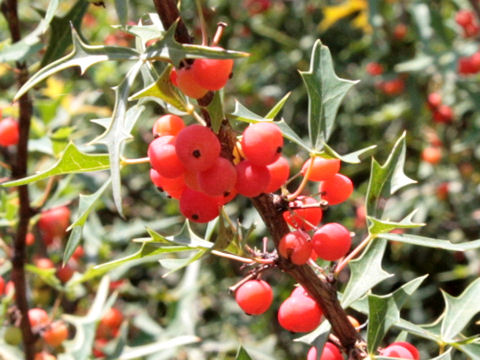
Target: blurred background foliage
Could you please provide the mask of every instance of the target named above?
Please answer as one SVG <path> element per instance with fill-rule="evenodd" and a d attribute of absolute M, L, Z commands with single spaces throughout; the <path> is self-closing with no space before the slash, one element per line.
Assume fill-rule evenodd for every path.
<path fill-rule="evenodd" d="M 225 88 L 226 108 L 233 112 L 234 99 L 262 116 L 288 92 L 293 92 L 281 115 L 299 134 L 307 134 L 307 95 L 297 70 L 307 71 L 313 42 L 319 38 L 332 52 L 337 73 L 341 78 L 361 80 L 347 95 L 340 109 L 336 128 L 329 145 L 342 154 L 376 144 L 375 158 L 383 163 L 397 136 L 407 130 L 407 175 L 419 181 L 386 203 L 387 212 L 394 221 L 417 208 L 416 222 L 425 222 L 427 226 L 411 232 L 459 243 L 480 238 L 480 146 L 480 92 L 479 75 L 459 75 L 459 60 L 478 51 L 478 36 L 466 38 L 454 17 L 459 9 L 472 9 L 468 0 L 346 0 L 342 1 L 304 0 L 237 1 L 206 0 L 204 12 L 212 36 L 219 21 L 228 23 L 221 45 L 228 49 L 250 52 L 250 58 L 235 61 L 234 76 Z M 233 359 L 239 344 L 243 344 L 254 359 L 305 359 L 306 345 L 292 342 L 295 336 L 280 329 L 276 321 L 276 309 L 292 288 L 292 280 L 283 274 L 270 272 L 265 275 L 275 290 L 275 304 L 264 316 L 247 317 L 236 305 L 228 290 L 244 273 L 239 265 L 228 260 L 210 257 L 163 279 L 166 270 L 156 262 L 139 262 L 138 266 L 121 267 L 110 273 L 118 297 L 114 306 L 121 308 L 130 325 L 124 336 L 132 347 L 182 334 L 194 334 L 203 340 L 199 343 L 158 352 L 147 359 Z M 105 151 L 87 144 L 103 130 L 88 120 L 111 116 L 114 98 L 112 87 L 120 82 L 131 64 L 107 62 L 93 67 L 82 77 L 77 69 L 64 71 L 50 78 L 32 91 L 35 106 L 31 133 L 29 173 L 34 173 L 51 165 L 71 140 L 83 150 Z M 150 182 L 147 164 L 122 168 L 125 220 L 118 217 L 108 191 L 87 221 L 83 234 L 84 258 L 75 265 L 78 277 L 90 267 L 135 252 L 139 247 L 130 240 L 145 236 L 145 226 L 170 234 L 179 230 L 182 220 L 178 215 L 177 203 L 160 194 Z M 422 274 L 430 275 L 408 303 L 403 315 L 416 324 L 434 320 L 443 311 L 444 305 L 439 288 L 457 296 L 480 272 L 478 252 L 452 253 L 390 242 L 383 266 L 396 277 L 381 283 L 375 293 L 385 293 Z M 367 158 L 359 165 L 344 165 L 341 171 L 353 179 L 356 189 L 350 201 L 326 211 L 324 222 L 341 222 L 355 233 L 354 242 L 360 241 L 366 233 L 363 203 L 371 162 Z M 114 25 L 119 23 L 112 1 L 105 1 L 105 7 L 87 4 L 78 30 L 88 43 L 133 46 L 134 38 Z M 51 185 L 47 179 L 30 186 L 32 203 L 40 201 L 47 187 L 54 185 L 45 208 L 67 203 L 73 211 L 78 206 L 78 194 L 92 194 L 108 177 L 103 172 L 56 178 Z M 63 292 L 61 304 L 65 313 L 86 314 L 94 296 L 98 278 L 88 282 L 70 284 Z M 143 157 L 152 138 L 151 126 L 163 109 L 150 102 L 135 129 L 134 140 L 127 145 L 128 157 Z M 0 106 L 4 116 L 16 116 L 17 107 L 11 101 L 16 90 L 12 63 L 1 63 L 0 68 Z M 248 239 L 249 246 L 260 246 L 265 230 L 258 216 L 245 199 L 228 207 L 229 214 L 238 214 L 246 227 L 254 223 L 257 227 Z M 1 190 L 0 195 L 1 237 L 7 244 L 11 242 L 16 204 L 15 192 Z M 53 306 L 59 292 L 30 273 L 32 305 Z M 35 27 L 48 3 L 43 1 L 19 3 L 25 35 Z M 436 122 L 426 100 L 432 91 L 440 94 L 443 102 L 453 110 L 452 122 Z M 196 41 L 200 42 L 200 30 L 194 0 L 183 0 L 180 10 Z M 154 11 L 152 3 L 130 0 L 128 8 L 128 22 L 148 21 L 146 14 Z M 29 250 L 29 257 L 47 255 L 57 263 L 62 260 L 63 244 L 47 249 L 39 240 Z M 289 143 L 284 151 L 296 173 L 308 155 Z M 51 33 L 46 34 L 41 49 L 26 60 L 32 74 L 39 69 Z M 435 165 L 422 158 L 423 149 L 432 146 L 441 151 L 441 158 Z M 437 350 L 435 344 L 413 339 L 426 359 Z M 0 19 L 1 49 L 10 42 L 4 17 Z M 383 74 L 373 75 L 366 70 L 372 62 L 382 64 Z M 0 263 L 0 274 L 9 279 L 10 264 L 3 259 Z M 70 11 L 74 2 L 61 2 L 59 19 Z M 471 324 L 470 333 L 479 333 L 479 325 Z M 0 168 L 0 177 L 8 176 L 8 171 Z M 202 234 L 205 228 L 195 225 L 195 230 Z"/>

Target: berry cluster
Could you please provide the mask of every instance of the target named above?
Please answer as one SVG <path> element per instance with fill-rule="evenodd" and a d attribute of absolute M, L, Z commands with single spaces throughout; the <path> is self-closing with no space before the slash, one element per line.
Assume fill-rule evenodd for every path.
<path fill-rule="evenodd" d="M 452 122 L 454 114 L 453 113 L 453 109 L 449 106 L 442 103 L 442 99 L 440 94 L 433 92 L 428 95 L 427 103 L 429 108 L 433 114 L 433 119 L 435 123 L 445 123 L 447 124 Z"/>
<path fill-rule="evenodd" d="M 34 333 L 39 333 L 45 342 L 45 343 L 54 348 L 59 346 L 67 339 L 69 335 L 69 331 L 67 325 L 62 321 L 54 321 L 53 323 L 45 310 L 40 308 L 33 308 L 28 311 L 28 316 L 30 324 Z"/>
<path fill-rule="evenodd" d="M 467 38 L 474 37 L 480 33 L 480 26 L 476 20 L 475 15 L 471 10 L 461 9 L 456 13 L 455 18 L 456 23 L 463 29 L 463 36 Z"/>

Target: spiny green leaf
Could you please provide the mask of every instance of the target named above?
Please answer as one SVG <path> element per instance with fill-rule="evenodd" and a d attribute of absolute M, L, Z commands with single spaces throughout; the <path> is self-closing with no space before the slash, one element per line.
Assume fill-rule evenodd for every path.
<path fill-rule="evenodd" d="M 252 360 L 252 358 L 250 356 L 242 346 L 241 345 L 237 352 L 235 359 L 236 360 Z"/>
<path fill-rule="evenodd" d="M 361 257 L 350 262 L 351 276 L 343 294 L 341 302 L 343 308 L 347 308 L 355 301 L 360 298 L 378 283 L 392 276 L 382 268 L 381 264 L 386 245 L 386 241 L 378 239 L 373 239 Z"/>
<path fill-rule="evenodd" d="M 189 257 L 183 258 L 170 258 L 160 259 L 159 262 L 162 266 L 169 270 L 166 274 L 162 275 L 163 279 L 171 274 L 184 268 L 196 261 L 200 259 L 207 254 L 207 250 L 199 250 L 193 255 Z"/>
<path fill-rule="evenodd" d="M 361 162 L 361 157 L 362 157 L 376 149 L 376 145 L 372 145 L 356 151 L 344 155 L 340 155 L 329 146 L 325 143 L 323 146 L 324 151 L 322 152 L 324 153 L 330 156 L 330 157 L 339 159 L 343 162 L 353 164 L 357 164 Z"/>
<path fill-rule="evenodd" d="M 221 49 L 222 48 L 198 45 L 186 44 L 182 44 L 176 41 L 175 36 L 176 27 L 178 22 L 176 22 L 165 32 L 163 38 L 158 40 L 148 48 L 145 54 L 145 59 L 157 59 L 174 62 L 173 63 L 175 67 L 179 67 L 180 61 L 186 58 L 205 58 L 230 59 L 246 57 L 250 55 L 247 53 Z"/>
<path fill-rule="evenodd" d="M 65 150 L 58 162 L 49 169 L 34 175 L 21 179 L 0 184 L 0 186 L 4 187 L 19 186 L 38 181 L 52 176 L 77 173 L 91 172 L 105 170 L 110 167 L 109 157 L 105 154 L 89 154 L 81 152 L 73 143 L 70 143 Z"/>
<path fill-rule="evenodd" d="M 73 229 L 65 247 L 64 255 L 63 260 L 63 264 L 66 264 L 76 249 L 80 242 L 81 238 L 82 229 L 91 211 L 94 210 L 96 204 L 98 200 L 102 195 L 111 183 L 111 179 L 108 179 L 96 192 L 90 195 L 84 195 L 80 194 L 80 198 L 79 202 L 78 211 L 75 219 L 69 227 L 68 230 Z"/>
<path fill-rule="evenodd" d="M 462 294 L 457 297 L 454 297 L 442 291 L 446 305 L 441 328 L 441 335 L 443 340 L 449 342 L 454 340 L 455 338 L 464 328 L 476 314 L 480 312 L 480 278 L 478 278 L 468 286 Z"/>
<path fill-rule="evenodd" d="M 334 127 L 336 115 L 341 102 L 349 89 L 358 82 L 339 78 L 334 71 L 332 58 L 329 49 L 318 40 L 314 44 L 311 56 L 310 67 L 309 72 L 300 72 L 306 87 L 309 99 L 308 118 L 310 146 L 319 151 L 328 140 L 332 133 Z"/>
<path fill-rule="evenodd" d="M 383 233 L 378 235 L 378 237 L 389 240 L 401 242 L 419 246 L 429 247 L 434 248 L 453 251 L 466 251 L 475 249 L 480 248 L 480 239 L 461 243 L 453 243 L 447 240 L 443 240 L 408 234 Z"/>
<path fill-rule="evenodd" d="M 108 46 L 93 46 L 84 44 L 73 27 L 72 29 L 72 37 L 73 49 L 71 53 L 47 65 L 32 76 L 19 90 L 15 96 L 14 100 L 17 100 L 30 89 L 48 77 L 67 68 L 79 66 L 82 74 L 91 66 L 100 62 L 112 60 L 137 60 L 139 57 L 139 53 L 133 49 L 124 47 Z"/>
<path fill-rule="evenodd" d="M 83 17 L 87 10 L 89 4 L 83 0 L 78 0 L 73 6 L 68 13 L 61 17 L 55 17 L 50 24 L 51 29 L 50 33 L 50 37 L 47 49 L 41 61 L 40 68 L 61 57 L 69 46 L 72 44 L 72 38 L 70 35 L 70 29 L 72 25 L 75 28 L 79 28 Z"/>
<path fill-rule="evenodd" d="M 127 348 L 125 349 L 118 359 L 119 360 L 126 360 L 137 359 L 149 355 L 156 354 L 164 350 L 170 349 L 187 345 L 196 343 L 202 340 L 196 336 L 190 335 L 181 335 L 168 340 L 163 340 L 149 344 Z"/>
<path fill-rule="evenodd" d="M 147 227 L 147 233 L 151 236 L 152 242 L 168 243 L 172 244 L 183 245 L 190 247 L 192 249 L 209 249 L 213 247 L 213 243 L 206 241 L 194 233 L 190 226 L 190 222 L 186 221 L 180 232 L 174 235 L 170 236 L 164 236 L 159 234 L 153 230 Z"/>
<path fill-rule="evenodd" d="M 169 77 L 172 66 L 167 66 L 159 77 L 156 82 L 141 90 L 129 98 L 129 101 L 136 100 L 147 97 L 153 97 L 158 98 L 166 102 L 181 111 L 187 111 L 187 104 L 185 98 L 171 82 Z"/>
<path fill-rule="evenodd" d="M 367 217 L 369 224 L 369 232 L 375 235 L 390 232 L 395 229 L 399 229 L 416 228 L 426 225 L 422 223 L 417 223 L 413 222 L 413 218 L 417 210 L 412 211 L 412 212 L 399 222 L 390 221 L 384 220 L 380 220 L 373 217 Z"/>
<path fill-rule="evenodd" d="M 288 92 L 283 98 L 277 102 L 271 110 L 265 115 L 265 119 L 272 120 L 274 119 L 283 108 L 285 104 L 289 98 L 291 94 L 291 92 Z"/>
<path fill-rule="evenodd" d="M 380 202 L 389 197 L 402 188 L 408 185 L 415 183 L 415 181 L 406 176 L 404 172 L 405 156 L 406 152 L 405 139 L 406 134 L 404 132 L 397 141 L 384 165 L 380 165 L 375 159 L 372 159 L 371 173 L 366 196 L 366 201 L 367 215 L 380 219 L 383 211 Z"/>
<path fill-rule="evenodd" d="M 369 311 L 369 319 L 367 331 L 367 347 L 369 352 L 373 353 L 381 342 L 391 326 L 398 322 L 400 319 L 400 311 L 408 297 L 414 293 L 428 275 L 414 279 L 392 293 L 384 296 L 372 295 L 368 295 Z"/>
<path fill-rule="evenodd" d="M 294 340 L 295 341 L 313 345 L 314 344 L 321 349 L 328 338 L 329 334 L 331 330 L 331 324 L 327 321 L 323 321 L 317 329 L 310 333 Z"/>
<path fill-rule="evenodd" d="M 145 106 L 137 105 L 133 106 L 127 111 L 128 98 L 130 89 L 143 63 L 141 60 L 131 67 L 125 78 L 119 86 L 115 87 L 115 104 L 111 120 L 104 133 L 92 141 L 92 143 L 102 144 L 106 145 L 109 153 L 111 178 L 112 178 L 112 186 L 114 202 L 119 213 L 123 217 L 121 193 L 120 160 L 124 147 L 126 141 L 132 138 L 131 133 L 133 127 L 143 111 Z"/>

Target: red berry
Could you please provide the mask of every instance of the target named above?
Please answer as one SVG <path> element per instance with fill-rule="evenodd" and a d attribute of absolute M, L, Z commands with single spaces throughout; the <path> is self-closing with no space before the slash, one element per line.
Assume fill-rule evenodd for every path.
<path fill-rule="evenodd" d="M 14 296 L 15 292 L 15 286 L 14 284 L 11 280 L 7 282 L 5 286 L 5 295 L 10 296 Z"/>
<path fill-rule="evenodd" d="M 312 239 L 313 243 L 313 247 L 318 256 L 324 260 L 333 261 L 337 260 L 346 255 L 350 248 L 351 244 L 351 239 L 350 232 L 343 225 L 336 223 L 328 223 L 315 232 Z"/>
<path fill-rule="evenodd" d="M 123 315 L 121 311 L 116 308 L 112 307 L 105 312 L 100 321 L 99 325 L 112 329 L 118 329 L 122 323 L 123 321 Z"/>
<path fill-rule="evenodd" d="M 343 360 L 343 357 L 340 351 L 337 346 L 330 342 L 326 342 L 324 346 L 322 353 L 320 357 L 320 360 Z M 317 351 L 316 347 L 311 347 L 307 355 L 307 360 L 317 360 Z"/>
<path fill-rule="evenodd" d="M 394 343 L 380 351 L 380 355 L 388 357 L 392 357 L 404 359 L 409 359 L 413 360 L 417 359 L 413 353 L 406 347 L 401 343 Z M 416 353 L 417 357 L 418 355 L 418 350 Z"/>
<path fill-rule="evenodd" d="M 384 66 L 377 62 L 371 62 L 366 65 L 366 72 L 373 76 L 377 76 L 382 75 L 384 71 Z"/>
<path fill-rule="evenodd" d="M 477 52 L 473 54 L 470 58 L 470 61 L 473 69 L 475 73 L 478 73 L 480 70 L 480 52 L 477 51 Z"/>
<path fill-rule="evenodd" d="M 154 136 L 163 136 L 167 135 L 176 136 L 185 126 L 182 118 L 178 116 L 171 114 L 166 114 L 157 119 L 154 124 L 152 131 Z"/>
<path fill-rule="evenodd" d="M 430 109 L 430 110 L 434 110 L 439 107 L 442 103 L 442 99 L 440 94 L 434 92 L 429 94 L 427 99 L 427 103 Z"/>
<path fill-rule="evenodd" d="M 65 234 L 67 229 L 70 224 L 70 210 L 65 206 L 60 206 L 43 211 L 42 212 L 38 222 L 38 226 L 43 236 L 43 239 L 46 245 L 50 245 L 56 238 L 62 238 Z"/>
<path fill-rule="evenodd" d="M 195 222 L 203 223 L 211 221 L 219 215 L 219 204 L 216 198 L 200 192 L 186 188 L 180 198 L 179 204 L 181 213 L 189 219 Z"/>
<path fill-rule="evenodd" d="M 319 191 L 322 195 L 322 199 L 326 200 L 330 205 L 335 205 L 343 202 L 348 199 L 353 192 L 353 184 L 351 180 L 346 176 L 341 174 L 337 174 L 328 180 L 321 182 L 319 186 Z"/>
<path fill-rule="evenodd" d="M 457 12 L 455 16 L 455 20 L 460 26 L 465 27 L 474 22 L 475 18 L 475 16 L 473 12 L 469 10 L 463 9 L 462 9 Z"/>
<path fill-rule="evenodd" d="M 48 352 L 43 351 L 39 353 L 36 353 L 34 359 L 35 360 L 56 360 L 56 357 Z"/>
<path fill-rule="evenodd" d="M 453 119 L 453 112 L 452 108 L 446 105 L 440 105 L 437 109 L 433 114 L 433 118 L 436 123 L 450 123 Z"/>
<path fill-rule="evenodd" d="M 60 266 L 57 268 L 56 275 L 59 280 L 63 283 L 65 283 L 69 281 L 72 277 L 74 273 L 74 269 L 68 264 L 64 265 L 66 266 Z"/>
<path fill-rule="evenodd" d="M 230 161 L 222 157 L 218 157 L 213 165 L 206 170 L 198 173 L 198 183 L 202 191 L 211 196 L 219 196 L 225 194 L 230 194 L 236 184 L 237 174 L 235 167 Z"/>
<path fill-rule="evenodd" d="M 281 305 L 278 312 L 278 321 L 283 328 L 292 332 L 308 332 L 312 331 L 318 327 L 321 321 L 322 311 L 314 299 L 306 296 L 296 296 L 287 298 Z"/>
<path fill-rule="evenodd" d="M 169 76 L 171 82 L 174 86 L 178 87 L 177 76 L 177 72 L 175 68 L 172 68 L 172 69 Z"/>
<path fill-rule="evenodd" d="M 312 248 L 312 244 L 309 236 L 307 233 L 299 230 L 288 233 L 281 238 L 278 249 L 281 256 L 288 259 L 293 263 L 297 265 L 302 265 L 306 263 L 309 259 L 311 255 Z"/>
<path fill-rule="evenodd" d="M 33 245 L 35 241 L 35 237 L 33 233 L 29 232 L 29 234 L 28 232 L 25 239 L 25 243 L 28 247 L 29 246 Z"/>
<path fill-rule="evenodd" d="M 404 80 L 401 78 L 397 78 L 395 79 L 386 81 L 381 84 L 381 88 L 384 92 L 385 94 L 390 95 L 396 95 L 400 94 L 404 91 L 405 85 Z"/>
<path fill-rule="evenodd" d="M 463 28 L 464 32 L 463 36 L 467 38 L 474 37 L 480 32 L 480 28 L 476 23 L 472 23 L 467 25 Z"/>
<path fill-rule="evenodd" d="M 310 295 L 304 287 L 300 285 L 298 285 L 292 292 L 290 295 L 290 297 L 302 296 L 307 297 L 311 297 Z"/>
<path fill-rule="evenodd" d="M 203 97 L 209 91 L 203 87 L 199 85 L 195 78 L 191 67 L 185 67 L 176 70 L 176 80 L 178 88 L 186 95 L 193 98 L 198 99 Z"/>
<path fill-rule="evenodd" d="M 0 120 L 0 146 L 6 147 L 12 145 L 16 145 L 19 140 L 19 127 L 18 123 L 15 119 L 11 118 L 5 118 L 2 120 Z"/>
<path fill-rule="evenodd" d="M 176 151 L 175 142 L 175 137 L 171 136 L 163 136 L 154 140 L 149 144 L 148 151 L 148 155 L 152 167 L 161 175 L 168 178 L 175 178 L 181 176 L 185 171 L 183 163 L 179 158 Z"/>
<path fill-rule="evenodd" d="M 0 276 L 0 295 L 3 295 L 5 287 L 5 279 L 4 281 L 3 277 Z"/>
<path fill-rule="evenodd" d="M 78 261 L 80 259 L 84 256 L 84 250 L 82 246 L 78 246 L 75 250 L 73 254 L 72 253 L 72 258 Z"/>
<path fill-rule="evenodd" d="M 228 81 L 231 74 L 234 62 L 232 59 L 213 59 L 201 58 L 195 60 L 192 66 L 193 75 L 197 83 L 203 88 L 214 91 L 219 90 L 225 86 Z"/>
<path fill-rule="evenodd" d="M 473 63 L 471 57 L 460 57 L 458 61 L 458 73 L 462 75 L 468 75 L 473 74 L 477 71 L 476 67 Z"/>
<path fill-rule="evenodd" d="M 187 169 L 195 171 L 202 171 L 206 170 L 212 166 L 220 155 L 221 146 L 217 137 L 213 131 L 206 127 L 198 124 L 194 124 L 185 128 L 178 133 L 175 144 L 176 151 L 179 158 Z"/>
<path fill-rule="evenodd" d="M 273 292 L 271 286 L 266 282 L 262 280 L 249 280 L 240 286 L 235 293 L 235 299 L 237 303 L 244 312 L 250 315 L 258 315 L 263 313 L 268 310 L 273 300 Z"/>
<path fill-rule="evenodd" d="M 186 187 L 184 179 L 184 174 L 174 178 L 168 178 L 161 175 L 154 169 L 150 169 L 150 177 L 154 185 L 162 191 L 167 192 L 172 198 L 179 199 L 181 195 Z"/>
<path fill-rule="evenodd" d="M 283 214 L 284 220 L 291 226 L 297 229 L 308 231 L 313 229 L 319 224 L 322 219 L 323 215 L 323 210 L 319 207 L 303 208 L 302 210 L 301 208 L 285 211 Z M 319 203 L 315 198 L 306 196 L 300 196 L 294 201 L 289 203 L 289 207 L 299 207 L 307 205 L 313 205 Z"/>
<path fill-rule="evenodd" d="M 48 325 L 50 322 L 49 316 L 45 310 L 40 308 L 30 308 L 28 312 L 28 316 L 31 327 L 35 327 L 44 326 Z"/>
<path fill-rule="evenodd" d="M 404 39 L 405 35 L 406 36 L 408 29 L 407 25 L 403 23 L 400 23 L 395 26 L 393 34 L 395 39 L 400 40 Z"/>
<path fill-rule="evenodd" d="M 281 186 L 285 184 L 289 177 L 290 173 L 290 167 L 288 162 L 285 157 L 280 156 L 276 161 L 266 166 L 270 174 L 270 180 L 264 193 L 269 193 L 277 191 Z"/>
<path fill-rule="evenodd" d="M 237 175 L 237 181 L 235 187 L 236 191 L 240 194 L 247 197 L 255 197 L 265 192 L 266 188 L 269 183 L 270 179 L 270 174 L 266 166 L 259 166 L 252 164 L 249 160 L 245 160 L 236 165 Z"/>
<path fill-rule="evenodd" d="M 339 159 L 328 159 L 319 157 L 315 157 L 313 161 L 313 165 L 309 175 L 308 179 L 312 181 L 320 181 L 327 180 L 331 178 L 338 173 L 340 169 L 341 163 Z M 309 158 L 302 167 L 301 172 L 303 176 L 305 176 L 311 163 L 311 158 Z"/>
<path fill-rule="evenodd" d="M 440 147 L 429 146 L 429 147 L 424 148 L 421 154 L 421 156 L 422 160 L 431 164 L 434 165 L 438 164 L 441 161 L 442 157 L 442 151 Z"/>
<path fill-rule="evenodd" d="M 407 342 L 395 342 L 390 345 L 398 345 L 402 346 L 408 350 L 413 356 L 413 359 L 418 360 L 420 359 L 420 356 L 417 348 L 413 345 Z"/>
<path fill-rule="evenodd" d="M 269 122 L 261 122 L 252 124 L 244 130 L 241 143 L 242 149 L 245 156 L 252 164 L 259 165 L 267 165 L 276 161 L 281 153 L 283 145 L 283 137 L 280 129 L 276 124 Z"/>
<path fill-rule="evenodd" d="M 68 337 L 68 328 L 66 324 L 62 321 L 58 321 L 52 323 L 45 331 L 43 334 L 43 338 L 47 344 L 51 346 L 56 347 L 62 344 Z"/>

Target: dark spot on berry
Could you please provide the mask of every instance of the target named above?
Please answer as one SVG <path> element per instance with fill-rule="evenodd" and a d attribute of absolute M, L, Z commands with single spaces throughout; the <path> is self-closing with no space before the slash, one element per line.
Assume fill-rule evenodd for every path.
<path fill-rule="evenodd" d="M 281 153 L 282 152 L 282 148 L 283 147 L 279 146 L 276 151 L 277 153 Z"/>
<path fill-rule="evenodd" d="M 201 157 L 201 153 L 200 150 L 197 149 L 193 151 L 192 154 L 196 159 L 197 157 L 197 159 Z"/>
<path fill-rule="evenodd" d="M 157 190 L 160 192 L 164 192 L 164 189 L 161 187 L 157 187 Z"/>
<path fill-rule="evenodd" d="M 194 220 L 198 220 L 199 219 L 199 215 L 195 214 L 194 214 L 190 217 Z"/>
<path fill-rule="evenodd" d="M 228 191 L 224 192 L 223 195 L 224 197 L 228 197 L 230 194 L 230 192 Z"/>
<path fill-rule="evenodd" d="M 233 73 L 232 71 L 229 75 L 229 79 L 233 78 Z"/>

